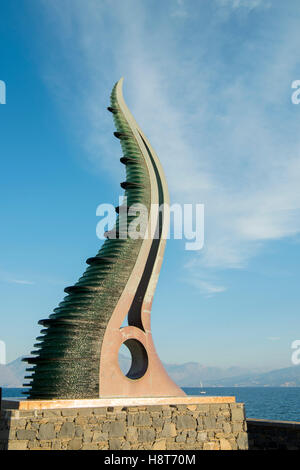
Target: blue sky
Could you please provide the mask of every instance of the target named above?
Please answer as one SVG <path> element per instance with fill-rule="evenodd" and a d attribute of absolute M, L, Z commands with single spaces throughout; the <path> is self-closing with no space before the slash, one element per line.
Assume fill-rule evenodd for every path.
<path fill-rule="evenodd" d="M 0 2 L 0 77 L 7 85 L 7 105 L 0 105 L 1 153 L 1 256 L 0 260 L 1 318 L 0 339 L 6 341 L 8 360 L 29 353 L 39 331 L 38 320 L 47 317 L 62 299 L 64 287 L 75 282 L 85 269 L 85 260 L 97 252 L 101 242 L 96 236 L 96 208 L 101 203 L 117 203 L 122 191 L 118 184 L 124 180 L 124 167 L 118 162 L 121 155 L 119 143 L 112 136 L 114 129 L 111 115 L 106 111 L 112 86 L 123 75 L 125 79 L 124 92 L 127 103 L 160 157 L 167 176 L 172 203 L 205 203 L 205 246 L 200 252 L 184 251 L 184 241 L 169 240 L 152 310 L 153 335 L 159 355 L 166 362 L 196 361 L 205 364 L 225 367 L 234 365 L 264 369 L 291 366 L 291 341 L 300 338 L 299 296 L 300 258 L 300 136 L 299 131 L 300 105 L 291 104 L 292 82 L 300 78 L 299 1 L 243 0 L 51 0 L 20 0 L 16 2 Z"/>

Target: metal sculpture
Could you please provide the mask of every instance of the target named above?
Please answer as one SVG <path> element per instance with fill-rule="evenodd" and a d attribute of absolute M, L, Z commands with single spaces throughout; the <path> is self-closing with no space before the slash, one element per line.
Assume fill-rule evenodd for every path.
<path fill-rule="evenodd" d="M 30 379 L 28 397 L 32 399 L 81 399 L 105 397 L 129 397 L 184 396 L 184 392 L 169 378 L 156 353 L 151 334 L 150 317 L 152 301 L 162 262 L 166 240 L 162 235 L 167 232 L 169 220 L 165 209 L 159 211 L 158 206 L 169 203 L 168 189 L 161 165 L 154 151 L 125 104 L 122 93 L 123 78 L 114 86 L 111 96 L 111 105 L 108 109 L 113 115 L 116 128 L 115 136 L 120 140 L 123 153 L 121 161 L 126 167 L 126 182 L 122 183 L 128 207 L 140 203 L 148 210 L 147 229 L 157 237 L 134 238 L 121 236 L 135 216 L 127 215 L 125 227 L 122 218 L 123 207 L 117 208 L 117 216 L 114 238 L 110 232 L 105 233 L 107 238 L 96 256 L 87 260 L 88 268 L 76 284 L 65 289 L 67 295 L 48 319 L 38 322 L 44 326 L 32 357 L 26 358 L 31 367 L 26 370 L 32 373 L 25 379 Z M 118 361 L 118 353 L 122 344 L 127 345 L 132 357 L 132 364 L 126 376 L 121 371 Z M 122 326 L 127 316 L 128 326 Z"/>

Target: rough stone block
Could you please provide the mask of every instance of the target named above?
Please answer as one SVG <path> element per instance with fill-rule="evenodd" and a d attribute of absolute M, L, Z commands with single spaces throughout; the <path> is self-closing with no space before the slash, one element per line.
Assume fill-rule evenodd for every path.
<path fill-rule="evenodd" d="M 107 442 L 102 442 L 98 443 L 98 449 L 101 450 L 108 450 L 109 448 L 109 443 Z"/>
<path fill-rule="evenodd" d="M 117 413 L 116 413 L 115 417 L 117 421 L 125 421 L 127 416 L 126 412 L 119 412 Z"/>
<path fill-rule="evenodd" d="M 62 439 L 67 438 L 73 439 L 75 435 L 75 424 L 72 422 L 65 422 L 62 426 L 60 431 L 58 437 Z"/>
<path fill-rule="evenodd" d="M 232 432 L 232 428 L 230 423 L 228 422 L 224 422 L 223 425 L 223 432 L 226 434 L 230 434 Z"/>
<path fill-rule="evenodd" d="M 232 447 L 229 441 L 223 438 L 221 438 L 220 441 L 220 449 L 223 450 L 232 450 Z"/>
<path fill-rule="evenodd" d="M 237 445 L 239 450 L 247 450 L 248 448 L 248 436 L 246 432 L 240 432 L 237 439 Z"/>
<path fill-rule="evenodd" d="M 43 450 L 47 449 L 50 449 L 52 446 L 52 441 L 40 441 L 40 448 L 45 449 Z"/>
<path fill-rule="evenodd" d="M 77 414 L 78 409 L 76 408 L 66 408 L 61 410 L 61 415 L 64 416 L 73 416 L 74 418 L 78 415 Z"/>
<path fill-rule="evenodd" d="M 152 412 L 150 413 L 154 412 L 158 412 L 161 413 L 162 411 L 162 406 L 160 405 L 152 405 L 148 407 L 148 411 Z"/>
<path fill-rule="evenodd" d="M 210 404 L 209 409 L 210 413 L 215 415 L 219 413 L 218 412 L 222 409 L 221 408 L 220 404 L 214 403 L 216 404 Z"/>
<path fill-rule="evenodd" d="M 230 419 L 230 412 L 229 408 L 225 409 L 222 409 L 219 414 L 220 415 L 224 417 L 226 419 Z"/>
<path fill-rule="evenodd" d="M 28 449 L 32 450 L 35 449 L 39 448 L 40 446 L 40 441 L 34 440 L 30 441 L 28 443 Z"/>
<path fill-rule="evenodd" d="M 196 418 L 198 429 L 201 430 L 203 429 L 203 422 L 204 416 L 199 416 L 199 414 Z"/>
<path fill-rule="evenodd" d="M 24 410 L 19 410 L 19 415 L 17 415 L 21 418 L 33 418 L 37 415 L 35 415 L 35 410 L 28 411 Z"/>
<path fill-rule="evenodd" d="M 187 410 L 192 411 L 193 411 L 193 412 L 197 410 L 197 405 L 188 405 L 187 408 Z"/>
<path fill-rule="evenodd" d="M 185 404 L 181 405 L 176 405 L 175 408 L 178 412 L 183 413 L 185 413 L 187 410 L 187 405 L 183 405 Z"/>
<path fill-rule="evenodd" d="M 196 429 L 196 421 L 192 416 L 188 415 L 184 415 L 180 416 L 179 414 L 176 419 L 176 425 L 178 430 Z"/>
<path fill-rule="evenodd" d="M 61 410 L 62 416 L 66 417 L 69 416 L 71 416 L 76 417 L 77 415 L 78 410 L 76 409 L 63 409 Z"/>
<path fill-rule="evenodd" d="M 204 428 L 207 429 L 215 429 L 216 427 L 216 419 L 212 416 L 206 416 L 203 418 Z"/>
<path fill-rule="evenodd" d="M 232 425 L 232 432 L 240 432 L 244 431 L 244 429 L 243 422 L 233 422 Z"/>
<path fill-rule="evenodd" d="M 28 441 L 16 440 L 11 440 L 8 445 L 8 450 L 26 450 L 28 447 Z"/>
<path fill-rule="evenodd" d="M 112 450 L 121 450 L 122 448 L 122 441 L 119 439 L 113 438 L 109 440 L 109 449 Z"/>
<path fill-rule="evenodd" d="M 52 449 L 55 450 L 61 450 L 61 441 L 59 440 L 53 440 L 52 443 Z"/>
<path fill-rule="evenodd" d="M 94 409 L 92 408 L 80 408 L 82 409 L 78 409 L 78 416 L 82 416 L 89 417 L 93 415 L 93 413 Z"/>
<path fill-rule="evenodd" d="M 154 428 L 162 428 L 164 424 L 165 420 L 161 417 L 153 416 L 152 419 L 152 423 Z"/>
<path fill-rule="evenodd" d="M 128 441 L 124 441 L 121 446 L 121 449 L 124 450 L 131 450 L 131 446 L 129 442 Z"/>
<path fill-rule="evenodd" d="M 200 412 L 198 413 L 204 414 L 209 413 L 209 404 L 200 404 L 198 405 L 197 406 L 197 410 Z"/>
<path fill-rule="evenodd" d="M 166 441 L 165 439 L 161 439 L 156 441 L 155 441 L 152 447 L 153 450 L 166 450 Z"/>
<path fill-rule="evenodd" d="M 134 424 L 134 420 L 135 414 L 133 413 L 129 413 L 127 417 L 127 425 L 129 426 L 133 426 Z"/>
<path fill-rule="evenodd" d="M 126 438 L 128 441 L 133 443 L 137 441 L 138 439 L 138 433 L 137 428 L 133 427 L 128 427 L 127 430 L 126 434 Z"/>
<path fill-rule="evenodd" d="M 88 421 L 86 421 L 90 424 L 97 424 L 99 419 L 99 417 L 92 415 L 92 416 L 87 418 Z M 78 419 L 80 419 L 79 417 Z"/>
<path fill-rule="evenodd" d="M 138 441 L 141 442 L 151 442 L 155 440 L 155 432 L 153 428 L 140 428 L 138 434 Z"/>
<path fill-rule="evenodd" d="M 13 417 L 12 417 L 9 423 L 11 429 L 12 428 L 21 429 L 25 429 L 27 423 L 26 419 L 21 419 Z"/>
<path fill-rule="evenodd" d="M 98 446 L 97 443 L 83 443 L 82 448 L 82 450 L 98 450 Z"/>
<path fill-rule="evenodd" d="M 223 403 L 221 404 L 220 405 L 220 409 L 222 410 L 227 409 L 231 408 L 230 407 L 229 403 Z"/>
<path fill-rule="evenodd" d="M 89 429 L 84 429 L 83 440 L 86 443 L 91 442 L 93 437 L 93 432 Z"/>
<path fill-rule="evenodd" d="M 82 439 L 78 438 L 73 438 L 75 439 L 70 440 L 68 444 L 68 450 L 79 450 L 81 449 L 83 444 Z"/>
<path fill-rule="evenodd" d="M 88 422 L 89 418 L 87 417 L 79 416 L 81 417 L 76 417 L 74 421 L 76 425 L 85 426 L 87 425 L 89 421 Z"/>
<path fill-rule="evenodd" d="M 238 446 L 236 440 L 233 438 L 229 438 L 228 440 L 231 446 L 232 450 L 238 450 Z"/>
<path fill-rule="evenodd" d="M 171 417 L 172 414 L 171 407 L 167 406 L 162 406 L 162 413 L 164 417 Z"/>
<path fill-rule="evenodd" d="M 54 425 L 53 423 L 44 423 L 43 425 L 42 423 L 39 429 L 38 438 L 40 440 L 49 440 L 54 439 L 56 438 L 56 434 L 55 430 Z"/>
<path fill-rule="evenodd" d="M 75 426 L 75 437 L 82 437 L 84 432 L 83 428 L 80 426 Z"/>
<path fill-rule="evenodd" d="M 188 431 L 188 437 L 194 439 L 195 439 L 197 435 L 197 432 L 195 430 L 192 430 Z"/>
<path fill-rule="evenodd" d="M 170 438 L 171 437 L 175 437 L 177 434 L 176 427 L 174 423 L 165 423 L 163 427 L 162 431 L 160 435 L 162 437 Z"/>
<path fill-rule="evenodd" d="M 182 431 L 184 432 L 180 432 L 180 435 L 179 433 L 175 440 L 178 443 L 182 443 L 186 442 L 187 436 L 187 431 Z"/>
<path fill-rule="evenodd" d="M 46 418 L 51 417 L 58 417 L 62 416 L 62 411 L 60 410 L 45 410 L 42 412 L 42 416 Z"/>
<path fill-rule="evenodd" d="M 149 426 L 152 424 L 152 420 L 149 412 L 139 412 L 141 413 L 137 413 L 134 417 L 134 425 L 137 426 Z"/>
<path fill-rule="evenodd" d="M 232 407 L 231 412 L 232 421 L 244 421 L 245 418 L 244 413 L 244 409 L 239 407 L 240 408 Z"/>
<path fill-rule="evenodd" d="M 100 408 L 95 408 L 94 411 L 94 415 L 99 416 L 106 416 L 106 408 L 104 408 L 98 407 Z"/>
<path fill-rule="evenodd" d="M 108 436 L 109 438 L 108 432 L 104 432 L 106 433 L 95 431 L 92 440 L 94 442 L 99 442 L 108 441 Z"/>
<path fill-rule="evenodd" d="M 198 432 L 197 435 L 197 441 L 203 442 L 207 440 L 208 436 L 206 431 L 200 431 L 202 432 Z"/>
<path fill-rule="evenodd" d="M 117 422 L 113 422 L 109 423 L 108 432 L 110 438 L 124 437 L 126 430 L 125 423 L 121 421 L 115 421 Z"/>
<path fill-rule="evenodd" d="M 16 435 L 18 440 L 34 440 L 36 437 L 36 431 L 32 430 L 17 430 Z"/>
<path fill-rule="evenodd" d="M 220 448 L 220 446 L 218 442 L 214 441 L 210 442 L 205 442 L 203 445 L 203 450 L 219 450 Z"/>

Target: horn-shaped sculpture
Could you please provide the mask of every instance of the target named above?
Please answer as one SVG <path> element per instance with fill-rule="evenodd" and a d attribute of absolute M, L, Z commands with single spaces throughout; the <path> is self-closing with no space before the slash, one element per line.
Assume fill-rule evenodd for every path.
<path fill-rule="evenodd" d="M 158 206 L 169 203 L 168 189 L 162 168 L 158 158 L 124 102 L 121 79 L 114 87 L 111 96 L 111 105 L 108 109 L 112 113 L 117 131 L 114 135 L 120 139 L 123 152 L 122 162 L 126 168 L 126 182 L 121 184 L 127 199 L 127 207 L 140 203 L 148 210 L 147 229 L 154 223 L 156 236 L 140 238 L 122 237 L 122 206 L 117 209 L 118 215 L 115 228 L 116 237 L 110 237 L 110 232 L 105 233 L 107 238 L 96 256 L 87 260 L 88 268 L 76 284 L 65 289 L 67 295 L 48 319 L 39 321 L 43 328 L 31 357 L 25 359 L 29 364 L 30 378 L 28 395 L 30 399 L 78 399 L 108 397 L 130 397 L 181 396 L 186 395 L 168 376 L 155 350 L 151 334 L 150 317 L 152 301 L 162 262 L 166 241 L 162 234 L 167 233 L 169 220 L 165 211 L 159 211 Z M 132 357 L 131 367 L 126 376 L 121 371 L 118 361 L 119 350 L 122 344 L 127 345 Z M 135 217 L 128 214 L 126 229 Z M 128 326 L 122 327 L 127 316 Z"/>

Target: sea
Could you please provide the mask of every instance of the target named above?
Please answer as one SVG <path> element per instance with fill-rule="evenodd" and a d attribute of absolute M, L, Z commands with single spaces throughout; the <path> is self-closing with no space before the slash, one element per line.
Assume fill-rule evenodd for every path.
<path fill-rule="evenodd" d="M 206 387 L 202 388 L 182 387 L 187 395 L 200 396 L 235 396 L 237 402 L 241 402 L 245 404 L 246 418 L 265 419 L 287 421 L 295 421 L 300 422 L 300 387 Z M 8 399 L 8 398 L 13 400 L 22 399 L 27 396 L 21 394 L 26 389 L 18 388 L 4 388 L 2 391 L 2 397 Z"/>

